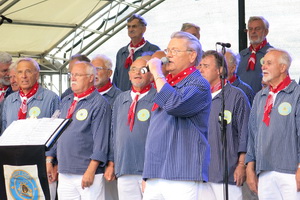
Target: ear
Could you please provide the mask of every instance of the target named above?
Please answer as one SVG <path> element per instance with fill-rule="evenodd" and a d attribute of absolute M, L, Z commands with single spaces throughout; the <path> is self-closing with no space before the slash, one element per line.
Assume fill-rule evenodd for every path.
<path fill-rule="evenodd" d="M 196 51 L 191 51 L 189 55 L 190 61 L 190 63 L 194 63 L 195 65 L 195 60 L 197 56 L 197 55 Z"/>
<path fill-rule="evenodd" d="M 146 31 L 146 26 L 143 26 L 143 33 L 147 32 Z"/>
<path fill-rule="evenodd" d="M 94 82 L 95 80 L 95 75 L 93 74 L 92 73 L 89 79 L 89 82 Z"/>
<path fill-rule="evenodd" d="M 280 64 L 280 72 L 283 73 L 287 72 L 288 70 L 287 65 L 283 64 Z"/>
<path fill-rule="evenodd" d="M 108 71 L 107 69 L 108 77 L 110 77 L 112 76 L 112 70 L 110 68 Z"/>
<path fill-rule="evenodd" d="M 269 30 L 267 28 L 265 31 L 265 36 L 267 36 L 269 32 Z"/>

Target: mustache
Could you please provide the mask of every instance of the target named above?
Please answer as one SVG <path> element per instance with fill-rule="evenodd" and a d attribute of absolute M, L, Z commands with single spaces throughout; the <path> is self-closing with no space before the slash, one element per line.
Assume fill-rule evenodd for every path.
<path fill-rule="evenodd" d="M 71 81 L 71 85 L 74 85 L 72 84 L 77 85 L 78 84 L 77 81 Z"/>

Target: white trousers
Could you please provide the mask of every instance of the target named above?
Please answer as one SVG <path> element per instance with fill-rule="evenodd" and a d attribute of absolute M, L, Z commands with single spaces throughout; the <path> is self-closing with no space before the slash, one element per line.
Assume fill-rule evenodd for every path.
<path fill-rule="evenodd" d="M 50 200 L 55 200 L 57 191 L 57 181 L 54 182 L 50 183 L 49 184 L 50 198 Z"/>
<path fill-rule="evenodd" d="M 117 182 L 118 188 L 118 192 L 119 200 L 142 200 L 143 196 L 142 191 L 142 176 L 140 175 L 123 175 L 119 177 L 118 178 Z"/>
<path fill-rule="evenodd" d="M 202 183 L 195 181 L 179 181 L 160 179 L 148 179 L 146 182 L 146 186 L 143 200 L 195 200 L 197 199 L 198 191 L 199 184 L 204 184 L 201 182 Z"/>
<path fill-rule="evenodd" d="M 224 200 L 224 185 L 220 183 L 221 184 L 208 182 L 207 183 L 203 183 L 203 187 L 199 187 L 199 192 L 198 190 L 199 195 L 198 196 L 198 200 Z M 242 200 L 242 187 L 241 187 L 234 185 L 228 185 L 228 198 L 231 200 Z"/>
<path fill-rule="evenodd" d="M 296 183 L 295 174 L 279 173 L 280 172 L 270 171 L 266 171 L 259 174 L 258 191 L 258 196 L 260 200 L 275 200 L 273 199 L 280 200 L 299 200 L 300 198 L 300 192 L 297 192 L 297 188 Z"/>
<path fill-rule="evenodd" d="M 105 179 L 104 178 L 105 190 L 105 200 L 116 200 L 120 199 L 118 197 L 117 180 L 111 181 L 110 182 Z"/>
<path fill-rule="evenodd" d="M 93 184 L 89 187 L 82 189 L 81 184 L 83 175 L 65 174 L 61 174 L 60 172 L 59 176 L 58 189 L 58 199 L 61 200 L 103 200 L 105 195 L 104 196 L 104 191 L 103 174 L 96 174 L 94 180 Z"/>

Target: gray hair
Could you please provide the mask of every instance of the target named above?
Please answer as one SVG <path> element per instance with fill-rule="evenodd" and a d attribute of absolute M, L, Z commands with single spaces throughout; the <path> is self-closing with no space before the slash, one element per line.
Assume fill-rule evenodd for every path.
<path fill-rule="evenodd" d="M 251 16 L 248 21 L 248 26 L 249 24 L 249 23 L 253 21 L 260 20 L 264 23 L 265 29 L 269 29 L 269 23 L 264 17 L 260 16 Z"/>
<path fill-rule="evenodd" d="M 279 60 L 279 64 L 283 64 L 287 66 L 288 70 L 290 68 L 292 61 L 292 59 L 289 53 L 286 51 L 282 49 L 276 48 L 270 48 L 266 51 L 269 52 L 275 51 L 280 53 L 280 56 L 278 62 Z"/>
<path fill-rule="evenodd" d="M 15 61 L 13 64 L 12 62 L 10 66 L 9 67 L 9 71 L 14 70 L 16 71 L 17 69 L 17 65 Z"/>
<path fill-rule="evenodd" d="M 88 74 L 90 74 L 95 75 L 96 73 L 96 69 L 90 62 L 82 61 L 78 61 L 74 63 L 77 65 L 78 64 L 82 64 L 86 66 L 87 67 L 86 72 Z"/>
<path fill-rule="evenodd" d="M 12 63 L 12 59 L 11 55 L 5 52 L 0 52 L 0 63 L 7 64 L 11 64 Z"/>
<path fill-rule="evenodd" d="M 209 50 L 205 52 L 204 53 L 202 57 L 203 58 L 207 57 L 208 56 L 213 56 L 215 58 L 216 68 L 220 70 L 223 65 L 224 70 L 225 68 L 224 75 L 226 79 L 228 75 L 228 71 L 227 64 L 225 61 L 224 56 L 220 53 L 214 50 Z M 224 66 L 223 63 L 223 59 L 224 61 Z"/>
<path fill-rule="evenodd" d="M 196 51 L 197 55 L 196 59 L 195 60 L 195 66 L 198 66 L 201 60 L 202 56 L 202 46 L 198 39 L 193 35 L 189 33 L 181 31 L 177 31 L 179 32 L 176 32 L 171 35 L 171 39 L 175 38 L 182 39 L 186 39 L 188 42 L 188 49 Z"/>
<path fill-rule="evenodd" d="M 31 58 L 27 58 L 29 57 L 25 58 L 21 58 L 19 59 L 15 62 L 16 66 L 20 63 L 20 62 L 25 61 L 32 63 L 34 67 L 35 67 L 38 72 L 40 71 L 40 69 L 39 65 L 37 61 Z"/>
<path fill-rule="evenodd" d="M 145 20 L 142 16 L 135 13 L 136 14 L 134 14 L 127 19 L 127 22 L 131 22 L 132 20 L 137 19 L 141 25 L 146 26 L 147 26 L 147 22 Z"/>
<path fill-rule="evenodd" d="M 185 31 L 190 28 L 194 27 L 199 33 L 200 31 L 200 27 L 198 25 L 191 23 L 183 23 L 181 29 L 181 31 Z"/>
<path fill-rule="evenodd" d="M 229 59 L 227 60 L 226 61 L 228 65 L 233 65 L 238 66 L 239 62 L 240 62 L 240 58 L 239 54 L 238 54 L 234 52 L 230 49 L 226 49 L 226 53 L 227 51 L 230 55 Z"/>
<path fill-rule="evenodd" d="M 108 57 L 106 55 L 100 54 L 95 55 L 92 59 L 91 62 L 94 60 L 99 59 L 103 60 L 104 64 L 107 68 L 108 69 L 112 70 L 112 60 Z"/>

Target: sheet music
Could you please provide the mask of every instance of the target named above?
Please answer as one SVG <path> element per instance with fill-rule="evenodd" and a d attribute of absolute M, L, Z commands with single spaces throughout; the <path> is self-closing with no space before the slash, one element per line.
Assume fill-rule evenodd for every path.
<path fill-rule="evenodd" d="M 44 145 L 52 142 L 55 138 L 55 134 L 59 131 L 65 126 L 68 121 L 66 119 L 54 118 L 42 118 L 40 119 L 34 119 L 18 120 L 13 122 L 4 132 L 0 138 L 0 146 L 26 145 Z"/>

